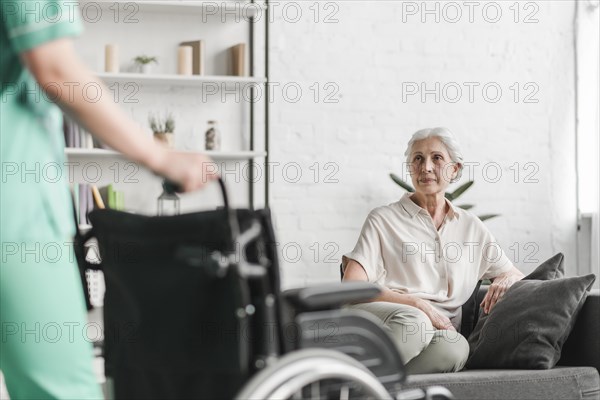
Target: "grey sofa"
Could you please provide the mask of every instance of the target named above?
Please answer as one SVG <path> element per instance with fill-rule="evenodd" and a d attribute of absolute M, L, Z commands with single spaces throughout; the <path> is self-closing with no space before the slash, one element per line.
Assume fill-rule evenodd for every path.
<path fill-rule="evenodd" d="M 538 399 L 542 400 L 559 399 L 600 399 L 600 291 L 594 290 L 589 295 L 578 317 L 572 332 L 563 347 L 561 359 L 555 368 L 547 370 L 464 370 L 458 373 L 410 375 L 402 389 L 417 388 L 438 385 L 448 388 L 457 399 L 487 400 L 492 399 Z M 463 319 L 473 319 L 474 307 L 467 303 L 463 308 Z M 473 299 L 479 305 L 488 288 L 483 286 L 478 291 L 477 298 Z M 470 332 L 462 332 L 467 338 Z"/>

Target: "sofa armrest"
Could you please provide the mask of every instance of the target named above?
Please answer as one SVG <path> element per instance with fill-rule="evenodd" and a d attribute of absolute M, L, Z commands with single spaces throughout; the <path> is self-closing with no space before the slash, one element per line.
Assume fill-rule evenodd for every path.
<path fill-rule="evenodd" d="M 590 292 L 578 316 L 572 331 L 564 345 L 562 351 L 561 359 L 559 360 L 558 365 L 569 366 L 590 366 L 595 367 L 600 373 L 600 317 L 600 290 L 596 289 Z"/>

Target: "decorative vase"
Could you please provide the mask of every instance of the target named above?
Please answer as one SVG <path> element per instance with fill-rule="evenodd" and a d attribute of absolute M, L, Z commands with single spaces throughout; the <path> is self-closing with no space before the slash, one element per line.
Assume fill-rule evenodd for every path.
<path fill-rule="evenodd" d="M 114 44 L 107 44 L 105 47 L 105 72 L 110 73 L 119 73 L 119 49 L 118 45 Z"/>
<path fill-rule="evenodd" d="M 157 212 L 158 216 L 180 215 L 180 200 L 178 195 L 170 190 L 167 186 L 166 182 L 163 182 L 163 191 L 157 200 Z"/>
<path fill-rule="evenodd" d="M 221 137 L 220 132 L 217 127 L 217 122 L 212 120 L 208 122 L 208 128 L 205 134 L 205 149 L 211 151 L 217 151 L 221 150 Z"/>
<path fill-rule="evenodd" d="M 153 64 L 149 63 L 145 64 L 141 64 L 140 67 L 140 72 L 143 74 L 150 74 L 152 73 L 154 68 Z"/>
<path fill-rule="evenodd" d="M 193 75 L 193 48 L 190 46 L 180 46 L 178 49 L 178 75 Z"/>

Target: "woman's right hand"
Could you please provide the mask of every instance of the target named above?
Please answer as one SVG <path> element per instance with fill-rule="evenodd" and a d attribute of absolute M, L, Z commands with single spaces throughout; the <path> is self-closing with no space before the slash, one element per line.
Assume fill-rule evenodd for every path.
<path fill-rule="evenodd" d="M 148 166 L 155 172 L 164 177 L 180 185 L 185 192 L 197 190 L 201 188 L 207 183 L 218 178 L 217 169 L 215 165 L 210 158 L 202 154 L 195 153 L 177 152 L 160 147 L 152 161 Z"/>
<path fill-rule="evenodd" d="M 418 298 L 416 302 L 416 307 L 422 311 L 428 316 L 431 321 L 433 326 L 437 329 L 444 330 L 449 330 L 456 331 L 449 318 L 444 315 L 435 308 L 429 301 Z"/>

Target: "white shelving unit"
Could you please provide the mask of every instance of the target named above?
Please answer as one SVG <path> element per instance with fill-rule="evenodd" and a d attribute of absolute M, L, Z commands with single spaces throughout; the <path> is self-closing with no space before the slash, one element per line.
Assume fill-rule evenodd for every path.
<path fill-rule="evenodd" d="M 228 151 L 194 151 L 206 155 L 225 169 L 242 168 L 250 163 L 259 167 L 249 169 L 251 175 L 231 184 L 237 186 L 238 198 L 247 196 L 250 207 L 254 207 L 255 201 L 268 207 L 268 117 L 269 95 L 266 85 L 268 81 L 268 1 L 240 0 L 199 1 L 193 0 L 79 0 L 79 7 L 86 25 L 86 34 L 80 38 L 80 49 L 117 101 L 141 124 L 145 113 L 160 113 L 160 109 L 175 113 L 184 122 L 176 124 L 177 146 L 190 149 L 198 149 L 197 143 L 203 143 L 203 125 L 209 120 L 217 120 L 222 134 L 223 145 Z M 180 41 L 203 40 L 206 46 L 206 75 L 177 75 L 174 61 L 174 50 Z M 69 160 L 98 162 L 104 170 L 125 157 L 115 151 L 102 149 L 66 148 L 65 153 Z M 228 48 L 238 43 L 247 43 L 247 76 L 226 75 L 230 72 Z M 119 47 L 120 66 L 122 73 L 102 73 L 104 45 L 115 42 Z M 156 73 L 144 74 L 124 71 L 135 71 L 128 63 L 138 54 L 156 55 L 159 60 Z M 261 180 L 253 180 L 255 171 Z M 264 178 L 264 198 L 260 193 L 263 186 Z"/>
<path fill-rule="evenodd" d="M 230 141 L 223 140 L 225 151 L 198 151 L 192 153 L 208 155 L 225 175 L 234 174 L 229 187 L 233 205 L 237 207 L 254 207 L 255 195 L 262 183 L 255 184 L 254 174 L 264 180 L 264 200 L 257 196 L 268 207 L 268 118 L 269 96 L 266 86 L 268 79 L 268 8 L 265 2 L 218 0 L 205 1 L 175 0 L 79 0 L 79 7 L 86 25 L 85 33 L 79 40 L 79 53 L 90 67 L 98 71 L 97 75 L 110 89 L 109 93 L 125 112 L 129 112 L 143 126 L 146 113 L 165 110 L 176 114 L 181 109 L 175 135 L 181 134 L 178 144 L 184 148 L 197 149 L 196 145 L 203 142 L 204 123 L 209 120 L 218 120 L 222 135 L 227 128 Z M 126 211 L 151 215 L 155 213 L 161 179 L 146 169 L 125 160 L 124 156 L 114 150 L 79 148 L 66 148 L 65 152 L 74 184 L 85 182 L 101 187 L 113 183 L 115 189 L 126 193 Z M 206 46 L 206 75 L 176 76 L 175 50 L 180 42 L 204 39 Z M 152 74 L 128 73 L 104 73 L 104 46 L 110 43 L 119 44 L 120 71 L 134 71 L 125 64 L 138 54 L 157 56 L 159 60 L 158 71 Z M 227 47 L 243 42 L 247 44 L 247 76 L 229 76 Z M 207 187 L 203 193 L 182 194 L 182 212 L 186 205 L 213 207 L 215 197 L 221 205 L 221 198 L 216 187 Z M 228 92 L 247 94 L 254 100 L 256 92 L 261 92 L 256 86 L 262 87 L 262 103 L 252 101 L 239 105 L 228 97 L 222 100 L 221 94 Z M 95 289 L 92 300 L 99 306 L 105 283 L 100 273 L 89 273 L 89 281 Z M 201 95 L 214 90 L 214 84 L 218 85 L 219 95 L 204 101 Z M 98 261 L 93 250 L 86 253 L 90 262 Z M 81 224 L 79 230 L 86 233 L 91 225 Z M 129 90 L 132 83 L 143 90 Z M 263 105 L 265 118 L 261 120 Z M 259 35 L 264 28 L 264 39 Z M 264 58 L 261 52 L 264 40 Z"/>
<path fill-rule="evenodd" d="M 158 12 L 189 12 L 199 14 L 207 14 L 212 15 L 227 11 L 227 13 L 237 12 L 239 16 L 246 17 L 254 17 L 266 10 L 264 4 L 253 3 L 246 0 L 197 1 L 193 0 L 141 0 L 137 1 L 125 0 L 80 0 L 80 5 L 82 8 L 91 7 L 95 8 L 97 7 L 101 10 L 113 10 L 116 6 L 129 11 Z"/>
<path fill-rule="evenodd" d="M 148 85 L 159 86 L 163 85 L 193 87 L 201 87 L 209 83 L 227 84 L 230 87 L 236 84 L 244 85 L 253 84 L 265 84 L 266 78 L 245 77 L 231 76 L 200 76 L 194 75 L 190 76 L 186 76 L 167 74 L 150 74 L 128 73 L 97 73 L 97 76 L 107 84 L 117 83 L 121 84 L 133 82 L 142 85 Z"/>

